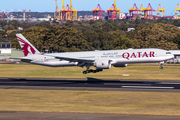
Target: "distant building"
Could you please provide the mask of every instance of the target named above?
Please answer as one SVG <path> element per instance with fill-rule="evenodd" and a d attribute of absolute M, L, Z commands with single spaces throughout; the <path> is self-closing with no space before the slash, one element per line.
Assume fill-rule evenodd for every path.
<path fill-rule="evenodd" d="M 17 31 L 18 30 L 23 30 L 23 28 L 22 27 L 18 27 Z"/>
<path fill-rule="evenodd" d="M 121 19 L 126 19 L 127 13 L 121 13 L 119 17 Z"/>
<path fill-rule="evenodd" d="M 2 27 L 0 27 L 0 31 L 4 31 L 6 30 L 2 29 Z"/>
<path fill-rule="evenodd" d="M 78 19 L 78 21 L 83 21 L 84 19 L 84 17 L 83 16 L 79 16 Z"/>
<path fill-rule="evenodd" d="M 11 50 L 11 46 L 12 48 L 11 42 L 0 42 L 0 60 L 2 60 L 6 58 L 10 58 Z"/>
<path fill-rule="evenodd" d="M 51 21 L 55 19 L 53 18 L 52 18 L 49 14 L 47 17 L 43 18 L 38 18 L 38 21 Z"/>
<path fill-rule="evenodd" d="M 174 58 L 179 60 L 180 58 L 180 50 L 171 50 L 171 52 L 174 56 Z"/>
<path fill-rule="evenodd" d="M 12 46 L 11 42 L 0 42 L 0 48 L 12 48 Z"/>
<path fill-rule="evenodd" d="M 167 61 L 167 63 L 180 63 L 180 50 L 170 50 L 170 51 L 174 56 L 175 57 Z"/>
<path fill-rule="evenodd" d="M 93 20 L 93 16 L 94 15 L 86 15 L 85 14 L 84 19 L 83 18 L 82 16 L 77 18 L 79 19 L 77 20 L 82 21 L 82 19 L 84 20 L 90 21 L 88 20 Z M 99 19 L 99 17 L 97 15 L 98 18 L 97 19 Z M 95 17 L 94 19 L 96 19 L 96 16 Z"/>
<path fill-rule="evenodd" d="M 54 20 L 54 18 L 38 18 L 38 21 L 50 21 Z"/>
<path fill-rule="evenodd" d="M 17 30 L 7 30 L 7 34 L 9 34 Z"/>
<path fill-rule="evenodd" d="M 134 31 L 136 29 L 134 28 L 128 28 L 127 31 L 129 32 L 130 31 Z"/>
<path fill-rule="evenodd" d="M 24 57 L 23 51 L 21 50 L 13 49 L 9 48 L 5 48 L 5 49 L 0 48 L 0 60 L 10 59 L 11 58 Z"/>
<path fill-rule="evenodd" d="M 0 42 L 0 60 L 10 59 L 11 58 L 24 57 L 24 55 L 22 51 L 22 50 L 13 49 L 12 46 L 11 42 Z"/>

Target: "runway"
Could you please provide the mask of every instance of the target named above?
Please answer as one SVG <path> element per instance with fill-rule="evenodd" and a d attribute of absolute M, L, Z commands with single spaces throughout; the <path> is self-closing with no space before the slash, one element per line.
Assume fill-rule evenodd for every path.
<path fill-rule="evenodd" d="M 30 89 L 51 90 L 82 90 L 103 91 L 134 91 L 161 92 L 180 92 L 180 81 L 155 81 L 151 80 L 145 81 L 141 80 L 107 80 L 91 78 L 83 79 L 65 79 L 33 78 L 0 78 L 0 89 Z M 69 120 L 73 119 L 76 120 L 83 119 L 92 120 L 96 119 L 101 120 L 120 120 L 118 119 L 125 120 L 137 120 L 141 119 L 152 120 L 156 119 L 157 120 L 179 120 L 180 118 L 179 116 L 170 116 L 138 115 L 133 115 L 125 114 L 127 115 L 115 114 L 108 114 L 76 113 L 48 113 L 30 112 L 4 111 L 0 111 L 0 119 L 7 120 L 11 120 L 9 119 L 16 120 L 22 119 L 35 120 L 33 119 L 58 120 L 60 119 L 65 120 Z"/>
<path fill-rule="evenodd" d="M 131 80 L 107 80 L 91 78 L 83 79 L 59 79 L 31 78 L 0 78 L 0 89 L 36 89 L 55 90 L 53 89 L 60 90 L 91 90 L 110 91 L 140 91 L 167 92 L 180 92 L 180 81 L 155 81 Z"/>
<path fill-rule="evenodd" d="M 160 116 L 142 115 L 133 115 L 125 114 L 127 115 L 117 114 L 109 114 L 87 113 L 53 113 L 47 112 L 49 113 L 30 112 L 24 112 L 6 111 L 0 111 L 0 119 L 3 120 L 42 120 L 40 119 L 47 120 L 179 120 L 180 118 L 179 116 Z"/>

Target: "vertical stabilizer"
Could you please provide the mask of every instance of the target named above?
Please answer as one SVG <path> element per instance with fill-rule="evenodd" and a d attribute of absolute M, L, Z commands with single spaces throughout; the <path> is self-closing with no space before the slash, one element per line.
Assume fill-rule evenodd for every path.
<path fill-rule="evenodd" d="M 40 54 L 40 53 L 27 39 L 21 34 L 16 34 L 17 38 L 22 49 L 23 50 L 24 56 L 28 56 L 30 54 Z"/>

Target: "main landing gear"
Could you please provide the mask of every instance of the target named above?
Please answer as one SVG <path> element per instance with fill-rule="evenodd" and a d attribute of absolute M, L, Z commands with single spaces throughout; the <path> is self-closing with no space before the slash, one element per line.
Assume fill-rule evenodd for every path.
<path fill-rule="evenodd" d="M 94 70 L 90 69 L 90 70 L 83 71 L 83 74 L 91 73 L 92 72 L 94 73 L 99 72 L 104 70 L 102 69 L 98 69 Z"/>
<path fill-rule="evenodd" d="M 163 69 L 163 63 L 160 63 L 160 67 L 158 68 Z"/>

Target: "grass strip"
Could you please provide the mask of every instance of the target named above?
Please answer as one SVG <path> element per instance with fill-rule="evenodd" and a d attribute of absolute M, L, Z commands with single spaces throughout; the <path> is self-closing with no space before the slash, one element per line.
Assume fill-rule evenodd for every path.
<path fill-rule="evenodd" d="M 153 115 L 174 115 L 180 116 L 180 93 L 148 92 L 130 92 L 108 91 L 80 91 L 46 90 L 34 90 L 4 89 L 0 89 L 0 111 L 21 111 L 44 112 L 65 112 L 88 113 L 102 113 L 125 114 L 130 114 Z"/>
<path fill-rule="evenodd" d="M 49 67 L 36 65 L 32 65 L 4 64 L 0 64 L 0 77 L 17 77 L 24 78 L 28 77 L 30 78 L 34 77 L 39 78 L 81 78 L 85 79 L 89 77 L 100 79 L 129 79 L 148 80 L 180 80 L 180 66 L 171 65 L 165 66 L 164 65 L 164 69 L 160 69 L 158 68 L 158 64 L 144 64 L 140 64 L 128 66 L 124 68 L 117 68 L 113 67 L 110 69 L 106 69 L 102 71 L 104 72 L 93 73 L 85 74 L 87 75 L 82 74 L 82 71 L 86 69 L 85 68 L 75 67 Z M 123 76 L 124 74 L 128 76 Z"/>

